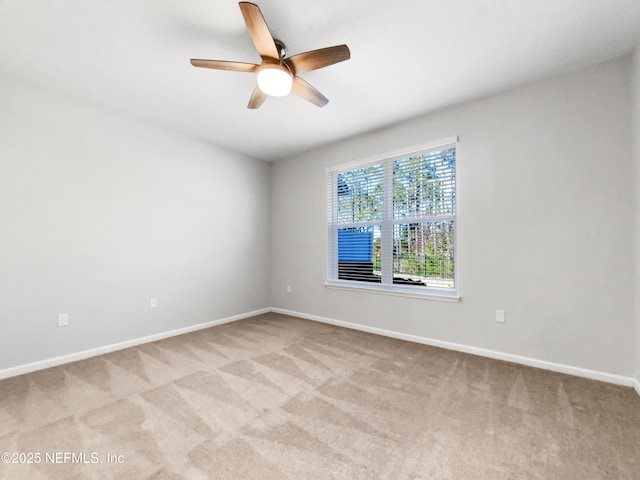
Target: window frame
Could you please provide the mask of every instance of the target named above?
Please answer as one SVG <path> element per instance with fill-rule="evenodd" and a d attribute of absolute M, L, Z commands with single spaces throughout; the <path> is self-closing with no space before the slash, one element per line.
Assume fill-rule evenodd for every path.
<path fill-rule="evenodd" d="M 460 301 L 460 284 L 458 272 L 458 169 L 458 136 L 453 136 L 413 146 L 326 168 L 327 188 L 327 275 L 325 288 L 423 299 L 456 302 Z M 383 248 L 393 249 L 393 225 L 405 223 L 412 220 L 421 223 L 428 223 L 440 218 L 444 221 L 453 221 L 454 229 L 453 247 L 454 271 L 453 269 L 454 289 L 393 284 L 393 254 L 382 255 L 383 262 L 381 283 L 371 283 L 338 278 L 338 230 L 342 228 L 372 226 L 380 226 Z M 454 165 L 455 211 L 453 215 L 429 216 L 407 219 L 393 217 L 393 163 L 397 160 L 453 146 L 456 150 L 456 157 Z M 382 163 L 384 171 L 383 219 L 350 223 L 337 223 L 338 197 L 337 178 L 339 173 Z"/>

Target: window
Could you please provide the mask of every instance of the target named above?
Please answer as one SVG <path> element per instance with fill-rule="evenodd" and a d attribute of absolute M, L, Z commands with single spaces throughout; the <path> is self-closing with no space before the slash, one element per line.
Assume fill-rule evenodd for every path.
<path fill-rule="evenodd" d="M 456 216 L 456 137 L 396 155 L 387 155 L 384 159 L 328 169 L 328 285 L 377 289 L 387 292 L 442 295 L 456 298 L 456 273 L 455 252 Z"/>

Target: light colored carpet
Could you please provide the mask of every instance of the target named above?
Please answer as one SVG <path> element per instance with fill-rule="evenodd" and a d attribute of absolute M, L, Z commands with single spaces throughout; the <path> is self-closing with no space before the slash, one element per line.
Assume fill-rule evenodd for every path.
<path fill-rule="evenodd" d="M 275 314 L 265 315 L 10 379 L 0 381 L 0 452 L 40 452 L 41 464 L 0 464 L 0 479 L 389 479 L 580 479 L 640 479 L 640 400 L 631 389 L 377 336 Z M 53 452 L 82 454 L 74 459 L 92 462 L 94 452 L 101 464 L 73 463 L 50 456 Z M 106 454 L 124 456 L 121 464 L 107 463 Z"/>

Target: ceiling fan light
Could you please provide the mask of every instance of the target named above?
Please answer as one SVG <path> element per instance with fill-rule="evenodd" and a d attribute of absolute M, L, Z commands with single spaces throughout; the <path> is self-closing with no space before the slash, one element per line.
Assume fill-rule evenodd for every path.
<path fill-rule="evenodd" d="M 265 68 L 259 71 L 257 75 L 257 82 L 261 91 L 270 96 L 285 96 L 290 93 L 293 81 L 292 75 L 284 69 L 275 67 L 271 68 Z"/>

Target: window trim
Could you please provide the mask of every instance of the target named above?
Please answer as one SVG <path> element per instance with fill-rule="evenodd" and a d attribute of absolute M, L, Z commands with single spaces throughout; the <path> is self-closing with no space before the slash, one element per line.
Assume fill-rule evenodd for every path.
<path fill-rule="evenodd" d="M 408 147 L 400 148 L 383 153 L 374 155 L 350 162 L 327 167 L 325 169 L 325 173 L 348 170 L 369 164 L 379 162 L 390 160 L 398 160 L 425 150 L 430 150 L 450 144 L 458 144 L 458 136 L 452 136 L 420 144 L 416 144 Z"/>
<path fill-rule="evenodd" d="M 456 213 L 452 216 L 447 214 L 446 219 L 453 217 L 455 231 L 454 240 L 454 289 L 439 289 L 435 287 L 424 287 L 398 286 L 391 284 L 372 284 L 329 277 L 330 272 L 337 273 L 337 258 L 332 258 L 331 251 L 331 245 L 327 245 L 327 264 L 325 288 L 422 299 L 450 302 L 461 302 L 458 268 L 458 208 L 457 191 L 458 177 L 457 173 L 458 157 L 458 136 L 453 136 L 394 150 L 381 154 L 377 154 L 354 161 L 328 167 L 325 168 L 326 177 L 331 174 L 333 179 L 341 172 L 378 163 L 385 162 L 392 164 L 395 160 L 454 144 L 456 149 L 456 161 L 454 166 L 456 178 Z M 327 206 L 327 215 L 328 241 L 337 244 L 337 229 L 333 228 L 332 222 L 335 216 L 331 209 L 338 203 L 332 200 Z M 393 208 L 389 198 L 391 190 L 388 186 L 393 184 L 385 180 L 385 211 Z M 384 221 L 360 222 L 368 225 L 385 223 Z M 385 178 L 390 172 L 385 168 Z"/>
<path fill-rule="evenodd" d="M 453 291 L 444 291 L 440 292 L 434 288 L 425 289 L 421 287 L 401 287 L 395 286 L 391 290 L 391 285 L 369 284 L 362 282 L 343 280 L 328 280 L 325 284 L 325 288 L 330 289 L 352 291 L 393 296 L 405 297 L 426 300 L 431 300 L 455 303 L 461 302 L 462 297 Z"/>

